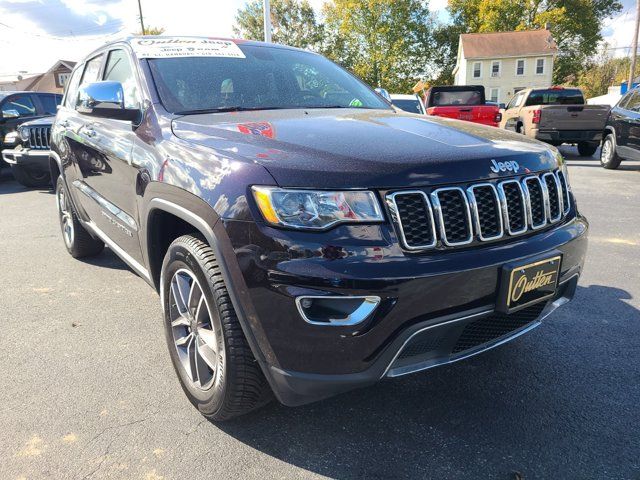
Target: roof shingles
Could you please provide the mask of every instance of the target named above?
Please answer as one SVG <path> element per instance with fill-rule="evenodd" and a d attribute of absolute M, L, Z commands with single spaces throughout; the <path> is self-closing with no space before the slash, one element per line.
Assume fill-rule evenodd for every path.
<path fill-rule="evenodd" d="M 473 58 L 489 58 L 510 57 L 522 55 L 533 55 L 540 54 L 547 55 L 557 53 L 557 47 L 551 33 L 545 29 L 539 30 L 507 32 L 462 34 L 461 39 L 464 57 L 468 59 Z"/>

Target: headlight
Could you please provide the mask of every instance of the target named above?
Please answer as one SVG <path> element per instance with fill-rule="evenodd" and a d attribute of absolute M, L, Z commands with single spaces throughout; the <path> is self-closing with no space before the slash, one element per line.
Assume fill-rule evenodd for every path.
<path fill-rule="evenodd" d="M 18 130 L 20 137 L 23 141 L 28 141 L 29 139 L 29 129 L 27 128 L 19 128 Z"/>
<path fill-rule="evenodd" d="M 17 134 L 16 130 L 5 135 L 4 140 L 3 138 L 3 143 L 7 145 L 12 145 L 16 143 L 17 143 L 18 137 L 18 132 Z"/>
<path fill-rule="evenodd" d="M 253 186 L 252 192 L 263 217 L 270 224 L 301 229 L 322 230 L 339 223 L 379 222 L 384 220 L 378 201 L 374 193 L 370 191 L 322 191 Z"/>

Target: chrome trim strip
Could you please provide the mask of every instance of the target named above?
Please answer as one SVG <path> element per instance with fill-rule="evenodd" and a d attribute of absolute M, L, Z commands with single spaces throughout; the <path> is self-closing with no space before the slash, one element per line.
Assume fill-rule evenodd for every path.
<path fill-rule="evenodd" d="M 348 326 L 354 326 L 366 320 L 376 309 L 380 303 L 381 298 L 377 296 L 351 296 L 347 295 L 341 296 L 319 296 L 300 296 L 295 298 L 295 302 L 299 313 L 304 321 L 312 325 L 337 327 Z M 345 318 L 341 319 L 335 319 L 331 318 L 326 322 L 321 322 L 312 320 L 307 317 L 301 304 L 304 299 L 319 299 L 342 300 L 362 299 L 361 305 L 349 315 Z"/>
<path fill-rule="evenodd" d="M 97 236 L 115 253 L 137 273 L 151 283 L 151 279 L 148 270 L 145 268 L 118 245 L 104 232 L 93 222 L 89 221 L 90 222 L 83 222 L 83 225 L 90 229 Z"/>
<path fill-rule="evenodd" d="M 489 350 L 512 340 L 522 335 L 539 326 L 544 319 L 545 319 L 559 307 L 569 302 L 568 297 L 561 297 L 547 304 L 537 319 L 506 337 L 500 337 L 498 341 L 484 343 L 480 349 L 473 349 L 467 353 L 453 358 L 450 357 L 434 363 L 423 362 L 398 368 L 398 373 L 394 373 L 393 364 L 399 356 L 406 345 L 417 335 L 427 330 L 460 321 L 467 320 L 471 318 L 488 315 L 494 312 L 494 308 L 480 312 L 426 327 L 415 332 L 403 343 L 385 370 L 380 378 L 388 377 L 392 378 L 414 373 L 432 368 L 466 359 Z M 558 287 L 565 284 L 574 278 L 579 277 L 580 273 L 575 273 L 563 281 L 558 283 Z"/>
<path fill-rule="evenodd" d="M 566 192 L 567 200 L 567 205 L 564 205 L 564 198 L 563 201 L 563 205 L 564 209 L 562 214 L 565 215 L 569 212 L 571 199 L 568 181 L 561 169 L 557 169 L 555 173 L 561 188 Z M 563 176 L 561 181 L 560 176 Z"/>
<path fill-rule="evenodd" d="M 532 230 L 537 230 L 543 228 L 547 224 L 547 220 L 548 200 L 545 190 L 538 176 L 533 175 L 525 177 L 521 180 L 521 184 L 526 198 L 528 222 Z M 531 198 L 529 190 L 527 183 L 529 181 L 536 181 L 540 187 L 543 198 L 543 212 L 544 218 L 542 222 L 536 225 L 533 221 L 532 212 L 532 207 Z"/>
<path fill-rule="evenodd" d="M 549 206 L 548 217 L 549 223 L 556 223 L 562 218 L 564 209 L 563 204 L 562 192 L 561 189 L 560 184 L 555 174 L 551 172 L 548 172 L 542 175 L 542 183 L 546 186 L 547 192 L 549 189 L 546 179 L 551 178 L 555 187 L 556 192 L 558 199 L 558 214 L 555 218 L 551 216 L 551 211 L 550 194 L 548 197 L 548 202 Z"/>
<path fill-rule="evenodd" d="M 429 249 L 435 247 L 437 242 L 437 238 L 435 225 L 435 221 L 431 204 L 427 195 L 422 190 L 409 190 L 407 191 L 396 192 L 386 196 L 386 199 L 392 219 L 398 226 L 400 237 L 403 247 L 409 250 L 420 250 Z M 398 211 L 396 200 L 396 196 L 409 195 L 414 195 L 416 194 L 421 195 L 425 203 L 425 207 L 429 214 L 429 219 L 431 227 L 431 232 L 433 240 L 430 244 L 409 246 L 405 236 L 401 216 Z"/>
<path fill-rule="evenodd" d="M 443 188 L 439 188 L 431 192 L 431 200 L 437 216 L 441 238 L 444 245 L 449 246 L 459 246 L 468 244 L 473 241 L 473 225 L 471 219 L 471 213 L 468 199 L 463 189 L 459 187 L 445 187 Z M 467 239 L 459 242 L 450 242 L 447 237 L 439 196 L 440 193 L 447 191 L 458 191 L 463 199 L 466 213 L 468 230 L 469 230 L 469 235 Z"/>
<path fill-rule="evenodd" d="M 511 235 L 517 235 L 522 234 L 528 231 L 527 208 L 527 200 L 519 180 L 508 180 L 498 183 L 498 192 L 501 203 L 507 232 Z M 504 191 L 504 185 L 511 184 L 517 185 L 520 195 L 522 208 L 521 209 L 523 221 L 523 228 L 519 230 L 511 230 L 506 194 Z"/>
<path fill-rule="evenodd" d="M 103 210 L 107 211 L 123 223 L 127 227 L 137 232 L 138 230 L 138 226 L 134 218 L 106 199 L 96 191 L 84 182 L 75 179 L 72 184 L 82 193 L 96 202 Z"/>
<path fill-rule="evenodd" d="M 490 183 L 478 183 L 467 188 L 468 199 L 470 204 L 477 235 L 481 241 L 487 241 L 501 239 L 504 235 L 504 228 L 502 211 L 498 194 L 494 185 Z M 480 187 L 489 187 L 492 191 L 494 199 L 494 208 L 495 208 L 499 223 L 499 233 L 493 236 L 485 237 L 482 233 L 476 195 L 474 190 Z"/>

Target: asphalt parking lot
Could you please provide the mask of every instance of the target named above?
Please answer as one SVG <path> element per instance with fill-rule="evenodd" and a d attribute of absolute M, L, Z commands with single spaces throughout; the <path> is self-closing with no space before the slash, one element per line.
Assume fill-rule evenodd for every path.
<path fill-rule="evenodd" d="M 273 404 L 252 415 L 220 425 L 211 424 L 198 414 L 182 393 L 167 353 L 157 295 L 108 250 L 90 261 L 76 261 L 66 253 L 59 232 L 53 196 L 47 191 L 23 189 L 4 171 L 0 181 L 0 348 L 3 353 L 0 371 L 0 479 L 68 479 L 107 478 L 125 479 L 284 478 L 356 478 L 515 479 L 640 479 L 640 163 L 624 163 L 618 171 L 605 171 L 595 158 L 582 160 L 568 147 L 562 150 L 570 160 L 570 179 L 580 207 L 592 224 L 587 266 L 574 302 L 554 313 L 541 327 L 512 343 L 466 361 L 349 393 L 326 401 L 293 409 Z"/>

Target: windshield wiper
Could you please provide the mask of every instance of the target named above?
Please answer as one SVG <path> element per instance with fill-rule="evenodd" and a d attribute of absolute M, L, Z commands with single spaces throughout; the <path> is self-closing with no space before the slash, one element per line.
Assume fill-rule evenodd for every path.
<path fill-rule="evenodd" d="M 188 115 L 201 114 L 214 113 L 235 112 L 250 111 L 271 110 L 284 109 L 289 107 L 280 107 L 276 106 L 266 107 L 254 107 L 232 106 L 227 107 L 221 107 L 217 108 L 205 109 L 188 110 L 175 112 L 176 115 Z"/>

